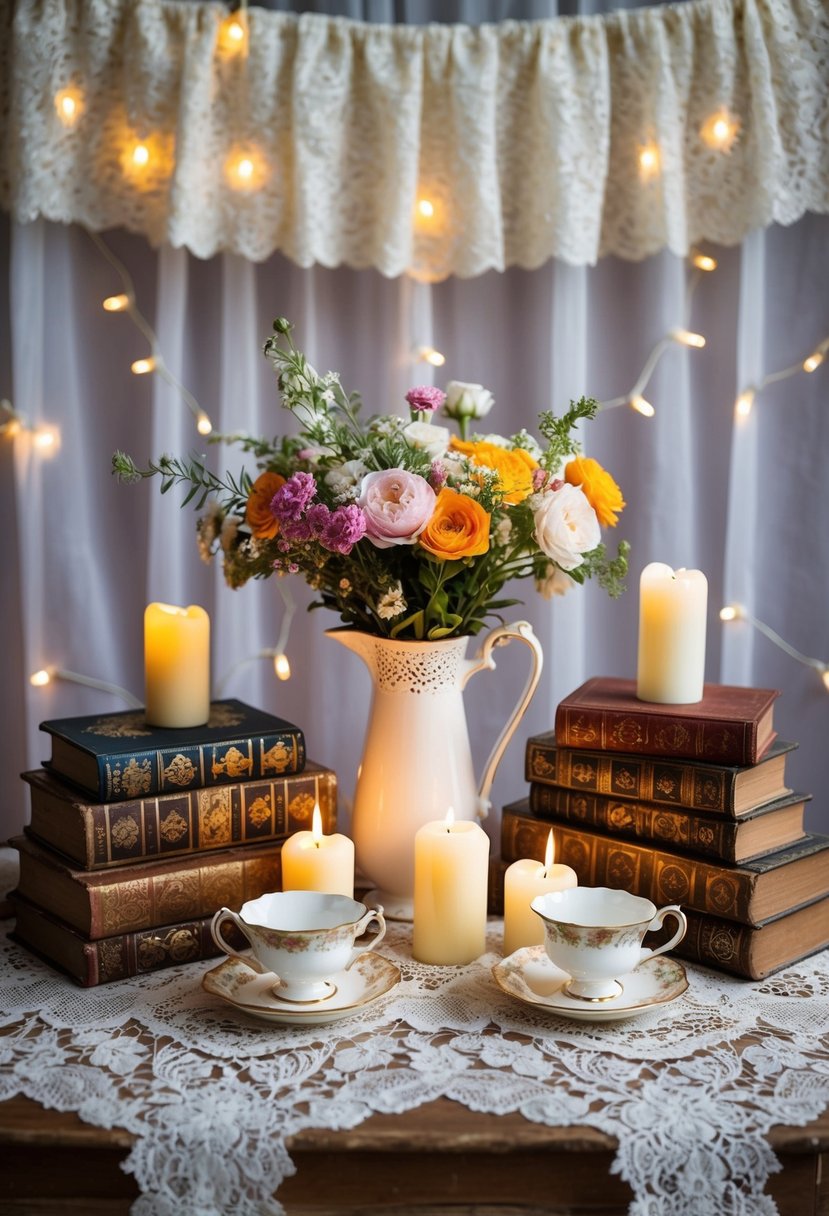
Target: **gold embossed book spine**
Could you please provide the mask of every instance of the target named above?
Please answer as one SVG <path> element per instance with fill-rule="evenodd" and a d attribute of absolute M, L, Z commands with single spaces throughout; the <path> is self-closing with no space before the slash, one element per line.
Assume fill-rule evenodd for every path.
<path fill-rule="evenodd" d="M 20 852 L 19 894 L 42 907 L 91 940 L 207 917 L 224 905 L 236 911 L 247 901 L 281 888 L 281 844 L 250 845 L 204 854 L 95 871 L 76 870 L 65 864 L 57 854 L 22 835 L 9 841 Z"/>
<path fill-rule="evenodd" d="M 28 832 L 85 869 L 99 869 L 147 860 L 281 839 L 296 831 L 311 828 L 314 805 L 319 804 L 324 833 L 335 832 L 337 820 L 337 780 L 333 771 L 310 762 L 302 773 L 276 780 L 252 781 L 112 803 L 91 803 L 72 788 L 42 769 L 21 774 L 30 787 L 31 814 Z"/>

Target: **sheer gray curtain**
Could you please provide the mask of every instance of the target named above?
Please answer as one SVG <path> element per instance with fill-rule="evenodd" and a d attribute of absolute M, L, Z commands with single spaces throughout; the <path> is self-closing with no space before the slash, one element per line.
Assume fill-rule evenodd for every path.
<path fill-rule="evenodd" d="M 286 315 L 315 367 L 339 371 L 346 388 L 361 390 L 368 411 L 401 410 L 407 386 L 452 378 L 483 382 L 497 398 L 490 425 L 505 434 L 534 424 L 537 412 L 585 393 L 605 401 L 629 391 L 657 340 L 686 321 L 708 339 L 702 352 L 671 346 L 659 363 L 646 392 L 657 413 L 648 420 L 623 407 L 604 412 L 585 434 L 588 452 L 613 470 L 628 503 L 617 531 L 633 543 L 628 592 L 614 603 L 593 585 L 548 604 L 524 582 L 514 589 L 527 603 L 509 614 L 531 620 L 546 652 L 541 686 L 495 780 L 492 831 L 497 838 L 497 807 L 524 794 L 523 751 L 526 735 L 551 728 L 555 703 L 590 674 L 635 675 L 639 572 L 650 560 L 703 569 L 709 580 L 707 679 L 780 688 L 775 720 L 781 735 L 801 744 L 790 763 L 791 783 L 816 795 L 807 821 L 812 830 L 829 830 L 827 737 L 829 694 L 817 671 L 789 656 L 746 622 L 719 623 L 719 606 L 736 600 L 804 655 L 829 660 L 828 365 L 769 384 L 758 393 L 749 418 L 734 419 L 738 391 L 804 359 L 829 333 L 829 218 L 810 216 L 794 226 L 754 233 L 740 249 L 713 249 L 720 267 L 700 281 L 686 317 L 687 264 L 667 253 L 634 265 L 607 258 L 593 269 L 551 265 L 425 286 L 367 271 L 299 269 L 278 256 L 258 266 L 228 255 L 207 262 L 119 231 L 103 237 L 135 278 L 138 304 L 156 330 L 165 362 L 209 414 L 217 431 L 274 434 L 283 428 L 273 376 L 260 351 L 275 316 Z M 112 451 L 124 448 L 142 464 L 149 456 L 205 450 L 181 397 L 160 379 L 130 375 L 130 361 L 146 353 L 146 342 L 126 317 L 102 312 L 101 299 L 121 289 L 113 270 L 82 229 L 38 222 L 20 227 L 3 219 L 0 247 L 4 301 L 0 331 L 0 392 L 28 419 L 55 424 L 61 435 L 57 452 L 44 458 L 24 436 L 0 441 L 4 561 L 0 590 L 3 630 L 0 838 L 18 831 L 27 820 L 26 792 L 17 775 L 49 755 L 42 719 L 124 708 L 118 697 L 61 680 L 40 688 L 29 685 L 31 672 L 52 665 L 143 693 L 142 610 L 151 600 L 202 604 L 212 616 L 214 693 L 258 703 L 304 726 L 311 758 L 337 769 L 345 828 L 368 708 L 369 684 L 356 659 L 324 638 L 333 616 L 304 611 L 311 595 L 297 579 L 286 580 L 297 606 L 288 646 L 293 678 L 281 684 L 260 652 L 276 643 L 285 608 L 276 579 L 232 591 L 196 555 L 193 512 L 152 483 L 129 487 L 115 483 L 109 472 Z M 469 688 L 468 712 L 474 752 L 481 765 L 526 676 L 524 653 L 499 652 L 497 673 L 480 674 Z M 349 4 L 334 11 L 367 20 L 490 19 L 555 16 L 549 5 L 399 4 Z M 446 366 L 434 373 L 412 356 L 420 344 L 432 344 L 446 355 Z M 235 452 L 208 447 L 210 465 L 239 467 Z"/>

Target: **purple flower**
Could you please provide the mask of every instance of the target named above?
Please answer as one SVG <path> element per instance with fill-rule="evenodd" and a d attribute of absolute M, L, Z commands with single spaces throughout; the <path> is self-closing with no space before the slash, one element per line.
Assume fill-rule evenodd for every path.
<path fill-rule="evenodd" d="M 407 392 L 405 398 L 412 410 L 427 412 L 431 413 L 442 406 L 446 398 L 445 392 L 437 387 L 429 386 L 416 386 Z"/>
<path fill-rule="evenodd" d="M 538 467 L 532 470 L 532 486 L 535 491 L 540 491 L 544 486 L 548 475 L 545 469 Z"/>
<path fill-rule="evenodd" d="M 301 544 L 312 538 L 312 529 L 306 517 L 296 520 L 287 520 L 281 526 L 280 535 L 282 539 L 277 545 L 286 553 L 294 544 Z"/>
<path fill-rule="evenodd" d="M 352 547 L 366 534 L 366 520 L 362 510 L 355 504 L 349 504 L 337 508 L 330 516 L 321 531 L 319 538 L 322 545 L 329 550 L 344 555 L 350 554 Z"/>
<path fill-rule="evenodd" d="M 312 474 L 300 471 L 293 474 L 278 490 L 271 501 L 271 510 L 276 519 L 282 524 L 286 522 L 299 520 L 308 505 L 314 497 L 317 489 L 316 482 Z"/>
<path fill-rule="evenodd" d="M 427 480 L 434 491 L 438 492 L 446 482 L 448 477 L 447 469 L 441 460 L 435 458 L 431 464 L 430 472 Z"/>
<path fill-rule="evenodd" d="M 305 515 L 305 520 L 309 529 L 309 535 L 319 538 L 323 532 L 331 516 L 331 512 L 327 505 L 320 503 L 316 503 L 309 507 Z"/>

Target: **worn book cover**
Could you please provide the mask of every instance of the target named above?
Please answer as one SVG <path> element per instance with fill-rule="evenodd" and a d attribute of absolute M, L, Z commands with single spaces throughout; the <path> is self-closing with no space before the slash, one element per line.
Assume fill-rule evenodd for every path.
<path fill-rule="evenodd" d="M 661 759 L 646 756 L 558 746 L 553 731 L 528 738 L 525 754 L 525 775 L 528 782 L 551 785 L 627 799 L 656 803 L 737 818 L 791 791 L 784 778 L 787 755 L 797 747 L 796 743 L 775 739 L 759 764 L 746 766 L 724 765 L 702 761 Z"/>
<path fill-rule="evenodd" d="M 593 677 L 558 704 L 553 731 L 560 746 L 707 761 L 718 764 L 743 766 L 756 764 L 764 755 L 776 736 L 773 726 L 774 701 L 780 695 L 777 690 L 713 684 L 705 684 L 701 702 L 684 705 L 668 705 L 641 701 L 636 697 L 636 681 L 612 677 Z"/>
<path fill-rule="evenodd" d="M 554 825 L 555 860 L 572 866 L 581 885 L 624 889 L 651 900 L 659 906 L 675 904 L 754 926 L 829 894 L 829 836 L 808 835 L 795 844 L 758 859 L 731 866 L 649 845 L 618 839 L 599 832 L 566 824 Z M 551 822 L 531 814 L 528 798 L 505 806 L 502 816 L 501 855 L 505 861 L 543 857 Z"/>
<path fill-rule="evenodd" d="M 282 839 L 296 830 L 311 829 L 314 804 L 320 807 L 323 833 L 330 834 L 337 829 L 337 784 L 335 772 L 309 761 L 302 773 L 278 779 L 241 782 L 112 803 L 92 803 L 75 788 L 42 769 L 21 774 L 30 787 L 31 814 L 28 832 L 83 868 L 96 869 L 159 857 L 225 848 L 238 844 Z"/>
<path fill-rule="evenodd" d="M 244 846 L 208 853 L 92 871 L 74 869 L 57 854 L 23 835 L 8 842 L 21 853 L 17 893 L 64 921 L 91 940 L 207 917 L 223 906 L 238 910 L 244 902 L 281 887 L 281 842 Z"/>
<path fill-rule="evenodd" d="M 529 791 L 529 808 L 534 814 L 554 822 L 586 827 L 613 836 L 657 844 L 661 847 L 682 851 L 729 863 L 742 862 L 774 851 L 805 837 L 804 812 L 811 795 L 793 792 L 771 802 L 738 820 L 671 807 L 531 783 Z"/>
<path fill-rule="evenodd" d="M 301 771 L 305 763 L 305 740 L 300 728 L 271 714 L 232 699 L 212 702 L 209 723 L 197 728 L 159 728 L 147 724 L 143 710 L 45 721 L 39 727 L 51 736 L 52 758 L 43 766 L 84 788 L 96 802 L 120 801 L 169 792 L 285 775 Z"/>
<path fill-rule="evenodd" d="M 11 900 L 16 919 L 12 938 L 69 975 L 85 987 L 96 986 L 176 965 L 217 957 L 223 952 L 215 944 L 210 929 L 212 917 L 91 940 L 28 900 L 14 893 Z M 246 949 L 247 943 L 231 921 L 227 921 L 222 931 L 231 945 L 240 950 Z"/>

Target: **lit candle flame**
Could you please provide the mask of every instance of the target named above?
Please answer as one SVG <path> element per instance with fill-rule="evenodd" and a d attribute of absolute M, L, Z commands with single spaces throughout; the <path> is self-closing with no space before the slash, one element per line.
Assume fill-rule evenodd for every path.
<path fill-rule="evenodd" d="M 320 847 L 323 837 L 321 811 L 317 800 L 313 809 L 312 823 L 312 834 L 313 842 L 316 848 Z"/>
<path fill-rule="evenodd" d="M 445 821 L 446 831 L 450 833 L 455 821 L 454 810 L 452 806 L 449 806 L 446 814 Z"/>
<path fill-rule="evenodd" d="M 554 857 L 554 845 L 553 832 L 551 828 L 549 833 L 546 847 L 544 867 L 544 877 L 548 876 L 553 865 Z"/>

